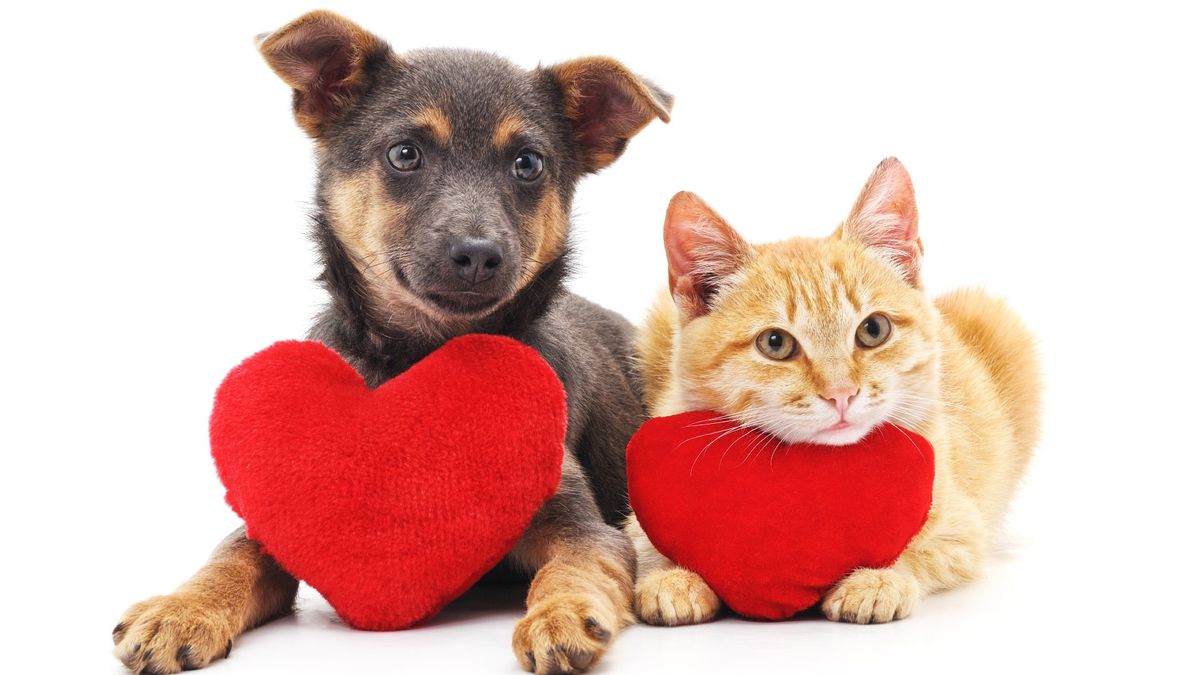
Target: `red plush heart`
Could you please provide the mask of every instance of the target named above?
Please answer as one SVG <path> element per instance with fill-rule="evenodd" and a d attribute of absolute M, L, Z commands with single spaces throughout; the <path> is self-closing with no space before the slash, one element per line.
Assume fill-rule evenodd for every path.
<path fill-rule="evenodd" d="M 319 590 L 348 624 L 361 629 L 390 630 L 408 627 L 428 618 L 471 585 L 511 549 L 543 502 L 555 492 L 560 476 L 566 421 L 565 393 L 553 371 L 534 350 L 506 337 L 471 335 L 452 340 L 408 370 L 374 390 L 336 353 L 317 342 L 280 342 L 235 367 L 218 389 L 210 426 L 211 449 L 231 507 L 245 520 L 249 537 L 259 542 L 288 572 Z"/>
<path fill-rule="evenodd" d="M 694 412 L 650 420 L 635 434 L 628 447 L 629 490 L 632 507 L 651 542 L 667 557 L 698 573 L 734 612 L 753 618 L 784 619 L 817 603 L 827 589 L 858 567 L 881 568 L 892 564 L 925 523 L 931 503 L 934 468 L 933 448 L 925 438 L 892 425 L 882 425 L 856 444 L 846 446 L 786 445 L 754 429 L 737 429 L 737 424 L 710 412 Z"/>

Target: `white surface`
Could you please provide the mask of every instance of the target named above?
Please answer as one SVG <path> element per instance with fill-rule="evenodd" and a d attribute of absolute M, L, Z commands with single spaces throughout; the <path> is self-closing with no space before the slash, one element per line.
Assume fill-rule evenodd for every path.
<path fill-rule="evenodd" d="M 755 241 L 831 231 L 881 157 L 899 155 L 915 177 L 931 289 L 981 283 L 1011 299 L 1041 337 L 1048 374 L 1045 438 L 1008 528 L 1013 542 L 983 582 L 924 601 L 910 620 L 882 627 L 835 626 L 816 619 L 766 625 L 728 619 L 697 629 L 632 628 L 618 640 L 598 672 L 991 671 L 1058 665 L 1073 669 L 1181 665 L 1195 627 L 1196 401 L 1198 132 L 1196 20 L 1187 7 L 1142 3 L 1135 9 L 1007 3 L 984 10 L 954 3 L 920 10 L 830 3 L 782 12 L 752 3 L 664 8 L 648 3 L 341 3 L 333 6 L 402 48 L 447 45 L 498 51 L 526 67 L 589 53 L 612 53 L 679 96 L 673 123 L 650 127 L 611 170 L 582 184 L 576 204 L 581 267 L 573 288 L 637 320 L 665 275 L 659 236 L 666 201 L 678 189 L 696 190 Z M 254 53 L 250 38 L 311 8 L 306 3 L 242 3 L 196 5 L 95 3 L 73 8 L 25 5 L 6 9 L 4 61 L 4 309 L 2 473 L 5 672 L 119 673 L 107 634 L 126 605 L 182 582 L 234 524 L 207 454 L 206 425 L 212 391 L 232 364 L 274 340 L 301 336 L 321 299 L 305 216 L 313 179 L 309 144 L 289 119 L 289 94 Z M 473 598 L 425 629 L 395 634 L 355 633 L 333 623 L 320 601 L 306 594 L 300 615 L 246 635 L 213 673 L 516 672 L 508 644 L 520 601 Z"/>

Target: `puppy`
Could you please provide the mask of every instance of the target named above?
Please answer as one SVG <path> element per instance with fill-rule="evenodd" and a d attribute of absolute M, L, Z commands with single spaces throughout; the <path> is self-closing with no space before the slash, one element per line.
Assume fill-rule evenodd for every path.
<path fill-rule="evenodd" d="M 633 370 L 632 327 L 619 316 L 563 290 L 569 266 L 569 213 L 576 181 L 616 161 L 632 137 L 656 118 L 667 121 L 673 98 L 611 58 L 586 58 L 526 71 L 490 54 L 439 49 L 397 55 L 384 41 L 344 18 L 319 10 L 259 39 L 259 49 L 269 65 L 292 89 L 295 120 L 315 141 L 319 168 L 314 233 L 324 264 L 321 279 L 331 298 L 308 335 L 336 350 L 374 387 L 397 375 L 452 337 L 467 333 L 506 334 L 536 348 L 557 372 L 567 391 L 569 420 L 561 483 L 505 561 L 533 575 L 527 598 L 528 613 L 516 626 L 511 646 L 524 669 L 541 673 L 579 672 L 593 665 L 619 630 L 632 621 L 633 549 L 617 526 L 628 513 L 624 460 L 625 444 L 644 417 L 640 384 Z M 228 655 L 238 634 L 291 611 L 298 583 L 239 528 L 219 545 L 209 562 L 171 595 L 151 598 L 128 609 L 113 632 L 116 656 L 134 672 L 169 673 L 203 666 Z"/>

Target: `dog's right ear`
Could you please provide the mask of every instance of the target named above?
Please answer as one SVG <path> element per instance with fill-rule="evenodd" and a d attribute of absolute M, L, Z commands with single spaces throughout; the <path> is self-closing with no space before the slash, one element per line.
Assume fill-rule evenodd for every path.
<path fill-rule="evenodd" d="M 620 62 L 608 57 L 586 57 L 558 64 L 544 69 L 556 82 L 562 93 L 564 113 L 574 130 L 585 169 L 593 173 L 607 166 L 622 154 L 629 140 L 655 119 L 669 122 L 674 98 L 654 84 L 633 74 Z"/>
<path fill-rule="evenodd" d="M 385 42 L 351 21 L 329 11 L 317 10 L 304 15 L 275 32 L 256 37 L 258 48 L 274 72 L 293 89 L 293 106 L 297 123 L 312 136 L 317 137 L 333 121 L 355 104 L 370 84 L 369 68 L 389 53 L 389 46 Z"/>

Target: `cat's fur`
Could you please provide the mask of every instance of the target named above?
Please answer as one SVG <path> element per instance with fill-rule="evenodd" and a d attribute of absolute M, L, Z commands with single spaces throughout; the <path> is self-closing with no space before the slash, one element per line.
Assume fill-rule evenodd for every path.
<path fill-rule="evenodd" d="M 977 290 L 961 290 L 930 300 L 920 285 L 921 247 L 911 180 L 900 162 L 888 158 L 875 170 L 846 221 L 827 239 L 800 238 L 764 245 L 750 245 L 693 194 L 679 193 L 672 202 L 664 231 L 672 285 L 651 313 L 639 341 L 648 407 L 656 417 L 709 408 L 793 442 L 853 443 L 882 421 L 891 421 L 925 435 L 937 450 L 933 505 L 927 523 L 892 568 L 855 570 L 826 595 L 821 605 L 828 619 L 863 623 L 905 618 L 921 595 L 961 584 L 979 575 L 991 533 L 1001 519 L 1028 462 L 1040 429 L 1040 376 L 1032 338 L 1006 304 Z M 697 574 L 679 567 L 656 551 L 633 517 L 627 526 L 640 555 L 634 603 L 639 617 L 650 623 L 674 625 L 708 621 L 720 607 L 716 596 Z M 799 342 L 796 356 L 779 362 L 756 351 L 755 336 L 771 327 L 786 330 Z M 870 313 L 885 312 L 895 325 L 889 341 L 871 350 L 855 344 L 855 330 Z M 836 404 L 837 393 L 856 390 L 843 417 Z M 841 418 L 850 428 L 829 431 Z"/>

